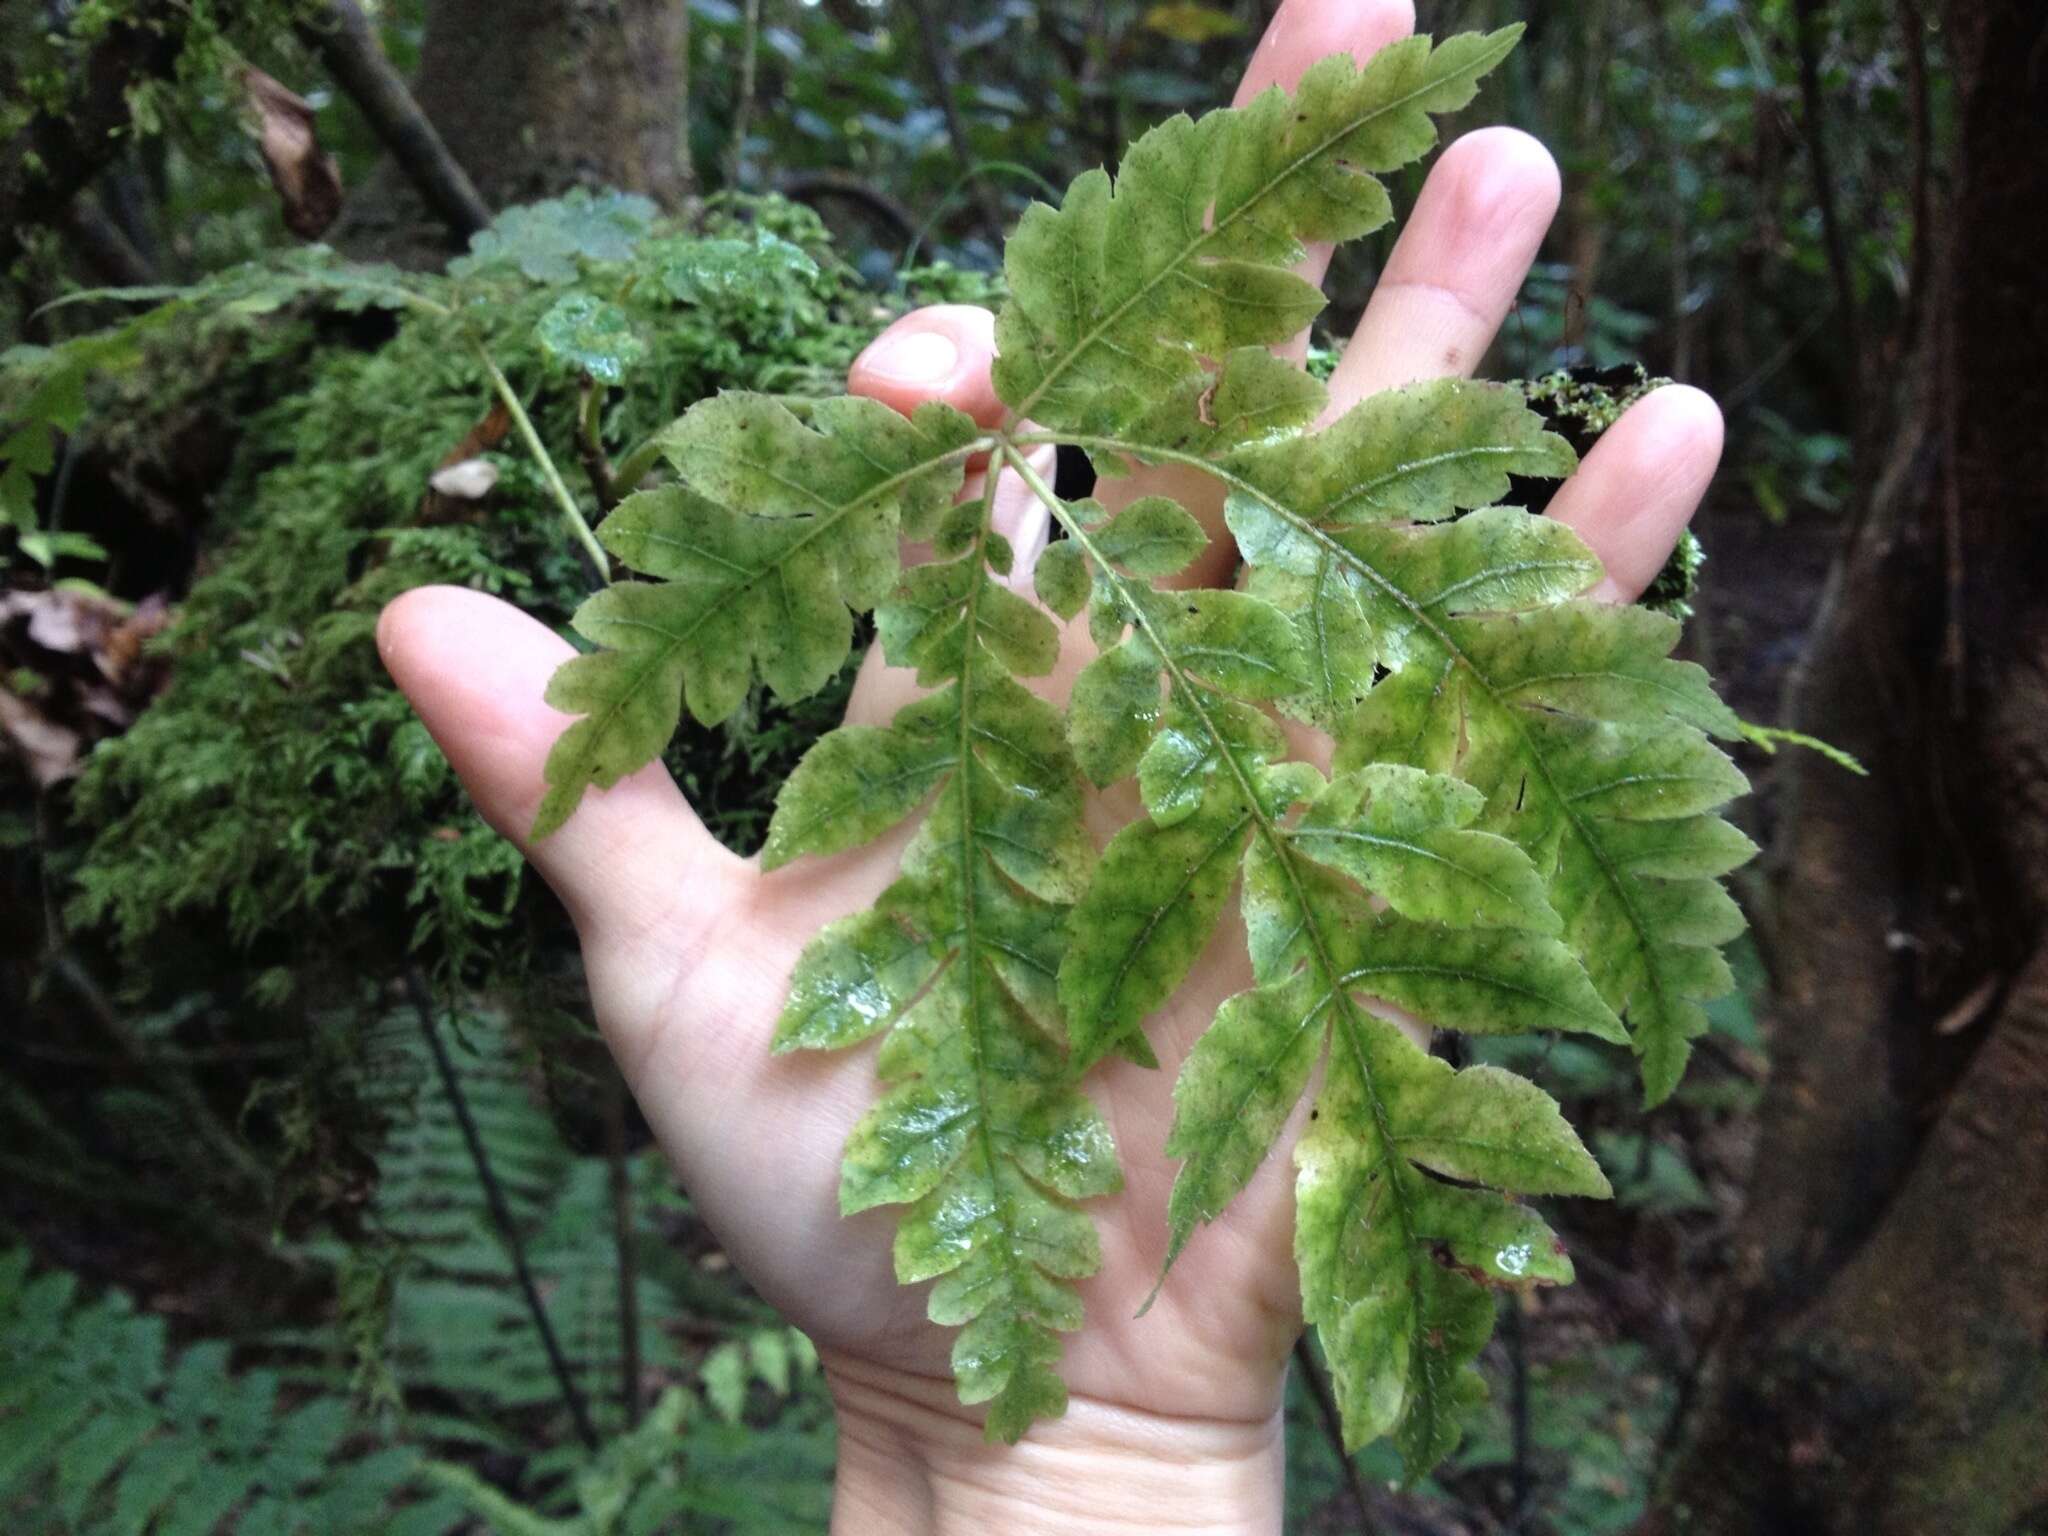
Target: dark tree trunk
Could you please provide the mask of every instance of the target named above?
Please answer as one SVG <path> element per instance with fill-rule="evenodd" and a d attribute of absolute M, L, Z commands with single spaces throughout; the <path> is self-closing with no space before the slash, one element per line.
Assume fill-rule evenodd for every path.
<path fill-rule="evenodd" d="M 1749 1208 L 1737 1237 L 1736 1280 L 1649 1529 L 1688 1536 L 1856 1532 L 1860 1536 L 2010 1536 L 2048 1530 L 2048 515 L 2048 10 L 2035 0 L 1950 0 L 1944 42 L 1956 89 L 1954 196 L 1935 230 L 1937 261 L 1885 471 L 1839 568 L 1797 698 L 1802 726 L 1861 755 L 1873 776 L 1855 781 L 1813 758 L 1797 768 L 1778 877 L 1776 1055 Z"/>
<path fill-rule="evenodd" d="M 684 146 L 687 13 L 685 0 L 430 0 L 418 74 L 412 92 L 491 209 L 559 193 L 573 186 L 607 186 L 644 193 L 667 208 L 679 205 L 691 187 Z M 387 164 L 350 205 L 341 237 L 355 251 L 429 263 L 445 255 L 449 238 L 395 167 Z"/>

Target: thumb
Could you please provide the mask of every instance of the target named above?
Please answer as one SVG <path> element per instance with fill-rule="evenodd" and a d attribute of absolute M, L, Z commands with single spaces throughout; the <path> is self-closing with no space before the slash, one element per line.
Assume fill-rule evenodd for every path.
<path fill-rule="evenodd" d="M 995 316 L 985 308 L 967 305 L 933 305 L 907 313 L 880 334 L 852 363 L 847 380 L 850 393 L 873 398 L 907 415 L 926 402 L 937 401 L 964 412 L 983 428 L 999 426 L 1008 414 L 992 383 Z M 1015 558 L 1010 584 L 1027 591 L 1032 568 L 1051 535 L 1051 516 L 1017 475 L 1007 474 L 997 484 L 991 525 L 1011 543 Z M 982 494 L 986 460 L 972 458 L 960 499 L 971 502 Z M 1031 449 L 1027 456 L 1034 470 L 1050 480 L 1055 470 L 1056 450 L 1049 445 Z M 906 542 L 902 554 L 905 567 L 930 559 L 928 546 Z"/>
<path fill-rule="evenodd" d="M 599 939 L 608 959 L 625 947 L 653 966 L 673 968 L 687 957 L 691 935 L 729 899 L 748 867 L 709 836 L 662 765 L 654 762 L 608 790 L 587 792 L 578 810 L 556 834 L 535 845 L 527 837 L 545 788 L 542 765 L 568 719 L 542 702 L 547 680 L 574 649 L 538 621 L 496 598 L 455 587 L 424 587 L 405 594 L 384 608 L 376 632 L 381 657 L 489 824 L 517 844 L 566 905 L 588 949 Z"/>

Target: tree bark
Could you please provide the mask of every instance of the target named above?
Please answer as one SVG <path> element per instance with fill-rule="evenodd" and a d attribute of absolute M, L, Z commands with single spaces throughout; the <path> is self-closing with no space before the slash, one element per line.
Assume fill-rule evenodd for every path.
<path fill-rule="evenodd" d="M 2048 219 L 2048 13 L 2030 0 L 1950 0 L 1944 37 L 1956 90 L 1954 190 L 1887 463 L 1832 582 L 1814 651 L 1795 692 L 1801 726 L 1857 752 L 1873 776 L 1852 781 L 1815 759 L 1797 768 L 1780 859 L 1775 1065 L 1731 1296 L 1647 1531 L 1691 1535 L 1995 1536 L 2048 1531 L 2048 585 L 2048 526 L 2038 508 L 2048 476 Z"/>
<path fill-rule="evenodd" d="M 488 225 L 492 213 L 384 54 L 374 27 L 353 0 L 328 0 L 322 9 L 304 14 L 295 25 L 298 35 L 365 117 L 376 136 L 431 209 L 455 237 L 465 239 Z"/>
<path fill-rule="evenodd" d="M 430 0 L 414 96 L 426 109 L 447 148 L 491 209 L 560 193 L 574 186 L 608 186 L 646 194 L 665 207 L 678 207 L 691 187 L 683 140 L 686 0 Z M 449 244 L 397 167 L 387 165 L 368 183 L 347 213 L 342 239 L 354 251 L 423 263 L 444 257 Z"/>

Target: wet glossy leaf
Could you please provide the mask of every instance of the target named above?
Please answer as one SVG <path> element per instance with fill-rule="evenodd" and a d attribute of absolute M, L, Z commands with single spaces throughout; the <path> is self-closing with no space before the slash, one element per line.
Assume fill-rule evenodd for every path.
<path fill-rule="evenodd" d="M 759 292 L 770 282 L 816 276 L 817 265 L 802 248 L 766 231 L 756 231 L 754 238 L 675 240 L 658 248 L 658 269 L 663 286 L 673 298 L 686 303 L 706 303 Z"/>
<path fill-rule="evenodd" d="M 587 293 L 571 292 L 558 299 L 537 323 L 535 334 L 545 354 L 606 384 L 619 384 L 628 370 L 645 355 L 646 343 L 634 331 L 624 311 Z"/>

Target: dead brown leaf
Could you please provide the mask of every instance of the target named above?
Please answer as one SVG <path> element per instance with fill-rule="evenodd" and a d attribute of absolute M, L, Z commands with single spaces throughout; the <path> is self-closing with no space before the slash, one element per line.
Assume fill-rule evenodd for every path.
<path fill-rule="evenodd" d="M 313 106 L 263 71 L 250 67 L 242 73 L 246 102 L 255 119 L 258 145 L 282 203 L 285 226 L 302 239 L 315 240 L 327 230 L 341 211 L 342 187 L 338 164 L 318 143 Z"/>
<path fill-rule="evenodd" d="M 89 589 L 65 588 L 52 590 L 0 591 L 0 670 L 10 674 L 10 685 L 0 705 L 0 737 L 27 766 L 34 781 L 45 786 L 71 773 L 83 751 L 94 742 L 125 730 L 161 690 L 168 678 L 168 662 L 150 653 L 148 642 L 170 622 L 171 608 L 160 594 L 133 606 Z"/>
<path fill-rule="evenodd" d="M 32 783 L 43 790 L 75 772 L 83 748 L 79 734 L 55 723 L 29 702 L 0 687 L 0 738 L 24 764 Z"/>

